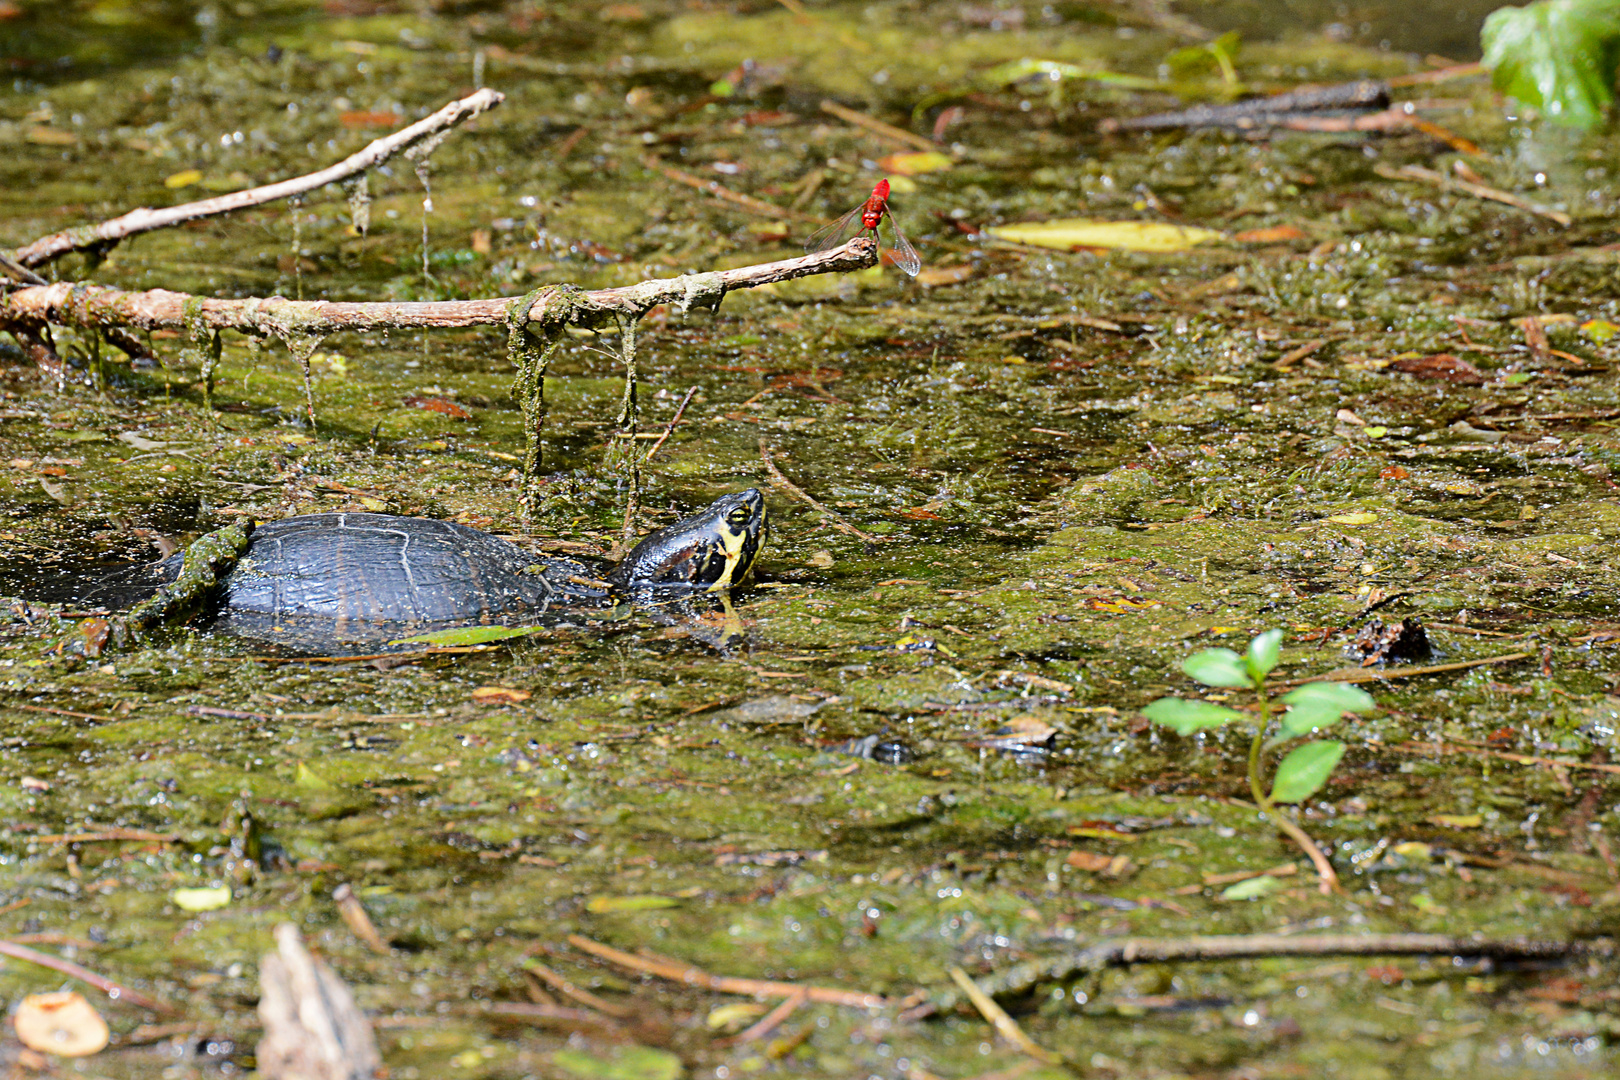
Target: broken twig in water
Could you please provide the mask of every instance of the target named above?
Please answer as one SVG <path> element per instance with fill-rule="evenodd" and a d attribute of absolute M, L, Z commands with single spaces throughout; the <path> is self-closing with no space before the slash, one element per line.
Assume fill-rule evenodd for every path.
<path fill-rule="evenodd" d="M 1396 167 L 1380 162 L 1374 164 L 1374 172 L 1386 179 L 1429 183 L 1440 187 L 1444 190 L 1453 190 L 1484 200 L 1493 201 L 1544 217 L 1564 227 L 1571 225 L 1573 219 L 1568 214 L 1545 207 L 1511 193 L 1468 180 L 1450 177 L 1440 172 L 1415 165 Z"/>
<path fill-rule="evenodd" d="M 112 998 L 123 1001 L 151 1011 L 174 1014 L 180 1011 L 173 1006 L 140 994 L 77 964 L 30 948 L 12 941 L 0 939 L 0 956 L 38 965 L 82 981 L 102 991 Z"/>
<path fill-rule="evenodd" d="M 1053 956 L 1025 961 L 978 980 L 979 989 L 990 995 L 1023 993 L 1040 982 L 1060 982 L 1075 975 L 1120 965 L 1282 957 L 1433 955 L 1469 956 L 1502 960 L 1554 959 L 1614 955 L 1613 941 L 1603 940 L 1580 942 L 1516 939 L 1491 939 L 1435 934 L 1299 935 L 1259 934 L 1158 939 L 1150 938 L 1121 938 L 1088 945 Z M 961 999 L 949 989 L 933 997 L 936 1012 L 954 1008 Z"/>
<path fill-rule="evenodd" d="M 685 394 L 668 424 L 662 434 L 658 436 L 657 440 L 649 450 L 643 460 L 643 464 L 649 462 L 669 437 L 680 421 L 689 403 L 697 391 L 697 386 L 693 385 Z"/>
<path fill-rule="evenodd" d="M 1347 111 L 1368 111 L 1386 109 L 1390 103 L 1388 83 L 1377 80 L 1362 80 L 1357 82 L 1303 90 L 1252 99 L 1229 105 L 1199 105 L 1183 110 L 1117 120 L 1105 120 L 1097 126 L 1103 132 L 1217 127 L 1241 130 L 1255 130 L 1277 125 L 1284 117 Z"/>
<path fill-rule="evenodd" d="M 1006 1012 L 987 994 L 982 990 L 961 967 L 953 967 L 950 971 L 950 978 L 967 996 L 980 1013 L 996 1030 L 1001 1036 L 1023 1053 L 1046 1064 L 1055 1065 L 1061 1064 L 1063 1059 L 1060 1055 L 1036 1044 Z"/>
<path fill-rule="evenodd" d="M 725 993 L 762 997 L 791 997 L 803 994 L 811 1002 L 858 1008 L 883 1008 L 893 1003 L 882 996 L 855 991 L 729 976 L 717 976 L 679 961 L 650 959 L 618 950 L 574 933 L 565 939 L 571 946 L 621 967 L 690 986 Z"/>
<path fill-rule="evenodd" d="M 506 325 L 508 308 L 519 297 L 427 302 L 352 302 L 296 301 L 279 298 L 212 299 L 164 290 L 132 292 L 76 282 L 19 288 L 0 297 L 0 323 L 29 327 L 52 323 L 81 326 L 123 325 L 148 329 L 188 329 L 188 307 L 194 310 L 197 327 L 208 330 L 234 330 L 262 337 L 292 325 L 303 335 L 324 335 L 341 331 L 393 328 L 441 328 Z M 638 317 L 661 303 L 681 308 L 716 305 L 727 292 L 822 274 L 865 269 L 878 264 L 877 242 L 861 235 L 839 248 L 791 259 L 693 275 L 655 279 L 628 286 L 585 292 L 547 291 L 536 300 L 528 314 L 530 324 L 556 320 L 567 308 L 571 325 L 604 325 L 622 313 Z"/>
<path fill-rule="evenodd" d="M 840 530 L 871 543 L 881 542 L 879 537 L 864 532 L 845 521 L 841 515 L 824 505 L 793 483 L 778 469 L 773 460 L 766 440 L 761 437 L 759 445 L 762 460 L 773 480 L 787 492 L 828 517 L 833 525 Z"/>
<path fill-rule="evenodd" d="M 1379 671 L 1368 668 L 1340 668 L 1315 676 L 1276 683 L 1277 687 L 1292 687 L 1314 682 L 1333 682 L 1356 683 L 1389 681 L 1431 674 L 1437 674 L 1532 658 L 1535 654 L 1528 652 L 1519 652 L 1488 657 L 1472 661 Z"/>
<path fill-rule="evenodd" d="M 504 101 L 504 95 L 489 89 L 482 89 L 443 108 L 412 125 L 378 139 L 337 164 L 314 173 L 213 198 L 160 209 L 141 208 L 102 223 L 65 230 L 36 240 L 10 254 L 25 267 L 36 267 L 76 250 L 105 248 L 134 235 L 300 195 L 365 172 L 423 140 L 492 109 Z"/>

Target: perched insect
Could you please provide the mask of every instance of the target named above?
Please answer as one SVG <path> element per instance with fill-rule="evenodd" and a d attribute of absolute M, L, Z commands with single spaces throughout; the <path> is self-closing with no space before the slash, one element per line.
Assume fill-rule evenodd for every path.
<path fill-rule="evenodd" d="M 878 226 L 884 218 L 888 219 L 893 241 L 892 246 L 880 248 L 881 252 L 893 264 L 909 276 L 916 276 L 921 267 L 920 258 L 899 227 L 888 205 L 891 184 L 886 178 L 877 183 L 868 199 L 810 237 L 805 246 L 807 252 L 814 253 L 834 248 L 848 241 L 858 231 L 868 231 L 882 244 Z"/>

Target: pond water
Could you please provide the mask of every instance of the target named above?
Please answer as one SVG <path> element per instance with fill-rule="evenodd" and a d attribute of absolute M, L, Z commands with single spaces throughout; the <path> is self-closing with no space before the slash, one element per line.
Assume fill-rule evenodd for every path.
<path fill-rule="evenodd" d="M 0 619 L 0 935 L 55 951 L 179 1008 L 168 1017 L 98 998 L 116 1041 L 84 1067 L 96 1076 L 230 1077 L 252 1068 L 259 963 L 276 923 L 292 918 L 372 1013 L 391 1077 L 1056 1076 L 955 1000 L 952 967 L 988 981 L 1020 960 L 1121 936 L 1432 932 L 1569 941 L 1615 932 L 1613 753 L 1620 724 L 1615 204 L 1620 144 L 1523 116 L 1465 71 L 1486 5 L 1057 3 L 378 2 L 165 4 L 0 2 L 0 244 L 311 171 L 483 84 L 507 100 L 446 139 L 422 178 L 401 158 L 371 173 L 368 231 L 340 188 L 151 234 L 43 272 L 122 288 L 365 301 L 510 296 L 558 282 L 590 289 L 795 256 L 807 232 L 894 176 L 893 211 L 923 257 L 916 281 L 886 267 L 730 294 L 717 312 L 655 309 L 640 326 L 641 433 L 671 433 L 642 471 L 641 532 L 750 485 L 767 491 L 774 528 L 755 583 L 725 612 L 671 625 L 643 616 L 494 647 L 337 664 L 276 656 L 198 629 L 90 659 L 46 651 L 75 619 L 18 601 Z M 0 592 L 21 597 L 85 568 L 144 561 L 230 521 L 345 509 L 453 518 L 557 554 L 610 555 L 626 512 L 617 334 L 571 333 L 549 371 L 540 510 L 527 526 L 519 510 L 523 429 L 503 333 L 490 328 L 331 335 L 311 357 L 315 426 L 287 348 L 227 333 L 210 412 L 183 333 L 153 334 L 161 366 L 105 360 L 92 380 L 88 334 L 56 328 L 67 375 L 44 378 L 8 342 L 0 416 Z M 1472 959 L 1326 956 L 1110 967 L 1001 998 L 1032 1038 L 1093 1076 L 1598 1076 L 1614 1071 L 1613 964 L 1490 965 Z M 1295 816 L 1336 863 L 1344 893 L 1322 896 L 1308 860 L 1249 804 L 1244 737 L 1219 731 L 1182 739 L 1139 715 L 1156 697 L 1197 694 L 1182 659 L 1283 628 L 1282 681 L 1356 665 L 1344 647 L 1369 618 L 1425 622 L 1437 665 L 1516 659 L 1367 683 L 1377 710 L 1336 727 L 1346 758 Z M 1203 39 L 1239 31 L 1231 76 L 1256 93 L 1378 76 L 1431 127 L 1379 131 L 1101 134 L 1098 123 L 1237 92 Z M 569 934 L 685 960 L 719 974 L 936 998 L 937 1015 L 805 1003 L 761 1039 L 725 1042 L 771 1006 L 627 972 L 568 945 Z M 1221 235 L 1179 252 L 1053 251 L 991 239 L 983 227 L 1076 216 L 1202 226 Z M 536 960 L 614 1006 L 588 1023 L 518 1014 L 517 1003 L 582 1007 L 524 969 Z M 892 158 L 915 148 L 821 110 L 825 98 L 941 142 L 937 162 Z M 1033 57 L 1137 79 L 993 80 L 994 66 Z M 804 215 L 776 219 L 670 180 L 670 167 Z M 8 1004 L 63 977 L 11 961 L 0 972 Z M 368 950 L 332 896 L 351 887 L 387 948 Z M 1541 212 L 1440 185 L 1459 166 Z M 224 886 L 226 906 L 188 912 L 173 891 Z"/>

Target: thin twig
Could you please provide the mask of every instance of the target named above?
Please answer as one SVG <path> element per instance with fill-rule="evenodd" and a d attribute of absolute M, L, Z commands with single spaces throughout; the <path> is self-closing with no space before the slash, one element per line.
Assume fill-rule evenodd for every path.
<path fill-rule="evenodd" d="M 503 1001 L 489 1003 L 471 1015 L 488 1015 L 523 1020 L 542 1025 L 564 1026 L 570 1029 L 586 1026 L 613 1032 L 622 1031 L 622 1026 L 616 1021 L 588 1010 L 536 1003 Z"/>
<path fill-rule="evenodd" d="M 655 960 L 621 951 L 574 933 L 566 939 L 573 947 L 622 967 L 693 987 L 719 992 L 759 997 L 788 997 L 803 994 L 812 1002 L 858 1008 L 883 1008 L 892 1003 L 883 996 L 839 989 L 729 976 L 717 976 L 677 960 Z"/>
<path fill-rule="evenodd" d="M 1021 1028 L 989 995 L 984 992 L 962 968 L 954 967 L 950 969 L 950 978 L 963 991 L 985 1019 L 990 1022 L 1000 1035 L 1023 1053 L 1046 1064 L 1055 1065 L 1061 1064 L 1063 1060 L 1061 1056 L 1035 1043 Z"/>
<path fill-rule="evenodd" d="M 348 883 L 343 883 L 333 892 L 333 900 L 337 904 L 341 918 L 355 936 L 372 952 L 379 955 L 392 955 L 392 949 L 382 937 L 356 894 Z"/>
<path fill-rule="evenodd" d="M 1323 896 L 1343 891 L 1336 873 L 1328 859 L 1311 837 L 1280 808 L 1272 807 L 1272 815 L 1276 826 L 1290 838 L 1310 859 L 1319 876 L 1319 891 Z"/>
<path fill-rule="evenodd" d="M 784 998 L 782 1002 L 754 1024 L 732 1037 L 718 1041 L 716 1046 L 727 1047 L 745 1044 L 759 1039 L 771 1033 L 795 1011 L 809 1000 L 807 993 L 800 992 Z"/>
<path fill-rule="evenodd" d="M 1612 774 L 1620 774 L 1620 765 L 1598 762 L 1566 761 L 1491 749 L 1486 747 L 1476 747 L 1447 743 L 1426 743 L 1413 741 L 1379 748 L 1403 753 L 1424 754 L 1470 754 L 1492 757 L 1521 764 L 1538 765 L 1568 769 L 1595 771 Z"/>
<path fill-rule="evenodd" d="M 1445 190 L 1455 190 L 1483 200 L 1488 200 L 1511 206 L 1546 218 L 1566 228 L 1574 220 L 1568 214 L 1545 207 L 1516 195 L 1482 184 L 1447 176 L 1442 173 L 1415 165 L 1395 167 L 1382 163 L 1376 163 L 1373 171 L 1386 179 L 1423 182 L 1433 184 Z"/>
<path fill-rule="evenodd" d="M 1388 681 L 1418 676 L 1470 669 L 1476 667 L 1516 661 L 1533 657 L 1533 652 L 1519 652 L 1494 656 L 1472 661 L 1379 671 L 1369 668 L 1345 668 L 1337 669 L 1315 676 L 1270 684 L 1279 687 L 1292 687 L 1314 682 L 1331 682 L 1358 683 Z"/>
<path fill-rule="evenodd" d="M 669 437 L 680 421 L 688 404 L 696 393 L 698 388 L 695 384 L 687 391 L 665 429 L 647 453 L 644 459 L 644 463 L 649 462 Z"/>
<path fill-rule="evenodd" d="M 360 302 L 294 301 L 281 298 L 212 299 L 164 290 L 132 292 L 79 283 L 20 288 L 0 295 L 0 326 L 19 334 L 46 323 L 83 326 L 124 325 L 152 330 L 164 328 L 187 329 L 187 305 L 195 307 L 197 323 L 209 330 L 231 329 L 261 337 L 295 325 L 301 334 L 324 335 L 339 331 L 391 328 L 440 328 L 507 325 L 508 308 L 517 297 L 431 302 Z M 684 311 L 692 305 L 715 306 L 727 292 L 816 275 L 865 269 L 878 264 L 877 241 L 861 235 L 839 248 L 786 260 L 694 275 L 649 280 L 634 285 L 566 295 L 550 291 L 532 305 L 529 321 L 542 323 L 568 309 L 574 325 L 607 323 L 620 314 L 639 316 L 658 304 L 672 304 Z"/>
<path fill-rule="evenodd" d="M 668 165 L 649 155 L 643 162 L 646 167 L 660 173 L 670 180 L 695 189 L 754 213 L 781 220 L 793 220 L 808 223 L 819 223 L 820 219 L 796 211 L 783 208 L 776 205 L 730 189 L 716 181 L 700 177 Z"/>
<path fill-rule="evenodd" d="M 78 249 L 106 247 L 134 235 L 303 194 L 364 172 L 420 141 L 490 110 L 502 102 L 505 96 L 491 89 L 482 89 L 444 107 L 420 121 L 374 141 L 341 162 L 314 173 L 213 198 L 161 209 L 141 208 L 99 224 L 70 229 L 38 239 L 11 254 L 16 261 L 27 267 L 39 266 Z"/>
<path fill-rule="evenodd" d="M 132 841 L 166 843 L 172 843 L 183 839 L 180 833 L 161 833 L 138 829 L 122 828 L 115 828 L 90 832 L 45 835 L 32 838 L 33 843 L 81 843 L 115 841 Z"/>
<path fill-rule="evenodd" d="M 1281 957 L 1431 955 L 1471 956 L 1498 959 L 1562 959 L 1574 957 L 1613 955 L 1614 943 L 1606 939 L 1572 942 L 1518 939 L 1492 939 L 1434 934 L 1367 934 L 1309 935 L 1260 934 L 1227 936 L 1199 936 L 1171 939 L 1123 938 L 1100 941 L 1054 955 L 1022 962 L 978 981 L 979 988 L 990 995 L 1021 993 L 1040 982 L 1065 980 L 1079 974 L 1119 965 Z M 959 999 L 948 990 L 933 998 L 938 1010 L 953 1008 Z"/>
<path fill-rule="evenodd" d="M 825 506 L 785 477 L 773 462 L 766 440 L 762 437 L 759 443 L 761 458 L 773 480 L 792 495 L 828 517 L 836 528 L 871 543 L 881 542 L 880 538 L 862 531 L 850 524 L 838 513 Z"/>
<path fill-rule="evenodd" d="M 565 976 L 536 960 L 530 959 L 523 964 L 523 971 L 541 980 L 560 993 L 594 1010 L 621 1019 L 627 1019 L 636 1015 L 638 1009 L 608 1001 L 576 985 Z"/>
<path fill-rule="evenodd" d="M 889 124 L 830 100 L 823 100 L 820 104 L 821 110 L 880 137 L 924 151 L 939 151 L 939 145 L 925 137 Z"/>
<path fill-rule="evenodd" d="M 80 980 L 102 991 L 115 1000 L 121 1000 L 154 1012 L 175 1013 L 179 1011 L 173 1006 L 144 996 L 96 973 L 69 961 L 43 953 L 11 941 L 0 939 L 0 955 L 39 965 Z"/>

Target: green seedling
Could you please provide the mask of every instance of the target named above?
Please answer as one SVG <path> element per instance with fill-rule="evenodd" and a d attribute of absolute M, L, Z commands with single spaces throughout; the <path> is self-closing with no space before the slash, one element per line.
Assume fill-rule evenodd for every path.
<path fill-rule="evenodd" d="M 1252 691 L 1256 700 L 1253 714 L 1208 701 L 1170 698 L 1155 700 L 1142 711 L 1147 718 L 1184 736 L 1238 722 L 1254 725 L 1248 760 L 1248 782 L 1257 807 L 1303 849 L 1316 867 L 1325 893 L 1337 888 L 1337 877 L 1325 856 L 1310 838 L 1278 805 L 1300 803 L 1321 789 L 1346 750 L 1344 742 L 1316 738 L 1296 745 L 1278 762 L 1267 784 L 1265 764 L 1269 752 L 1337 724 L 1345 713 L 1369 712 L 1375 704 L 1368 693 L 1343 683 L 1311 681 L 1275 699 L 1268 693 L 1266 679 L 1278 662 L 1283 631 L 1271 630 L 1254 637 L 1243 656 L 1224 648 L 1203 650 L 1183 660 L 1182 669 L 1192 678 L 1209 687 Z"/>

